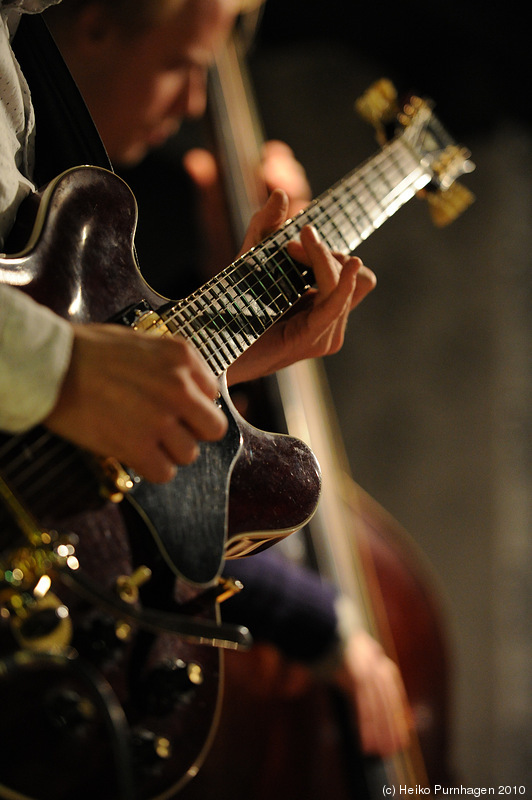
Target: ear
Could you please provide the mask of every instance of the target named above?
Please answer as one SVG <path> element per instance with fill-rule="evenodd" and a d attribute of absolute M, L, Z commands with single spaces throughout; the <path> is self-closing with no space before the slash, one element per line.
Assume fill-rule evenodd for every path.
<path fill-rule="evenodd" d="M 104 4 L 97 1 L 86 4 L 76 16 L 71 19 L 64 29 L 57 35 L 59 47 L 70 53 L 81 63 L 88 65 L 93 64 L 104 63 L 107 56 L 114 51 L 117 38 L 120 33 L 118 25 L 114 18 L 110 15 Z"/>

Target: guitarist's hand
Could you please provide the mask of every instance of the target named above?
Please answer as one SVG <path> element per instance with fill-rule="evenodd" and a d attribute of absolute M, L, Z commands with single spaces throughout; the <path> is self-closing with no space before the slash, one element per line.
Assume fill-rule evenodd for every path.
<path fill-rule="evenodd" d="M 226 416 L 212 403 L 219 389 L 211 372 L 192 346 L 178 337 L 152 337 L 121 326 L 91 324 L 76 327 L 71 361 L 55 407 L 44 422 L 52 431 L 99 455 L 113 456 L 152 482 L 164 482 L 172 478 L 177 464 L 188 464 L 198 456 L 198 440 L 219 440 L 227 429 Z"/>
<path fill-rule="evenodd" d="M 320 357 L 337 352 L 342 346 L 349 314 L 376 285 L 376 278 L 373 272 L 363 265 L 359 258 L 333 253 L 319 239 L 314 229 L 308 226 L 302 229 L 299 242 L 293 242 L 288 246 L 290 254 L 293 258 L 313 268 L 317 289 L 311 289 L 292 312 L 277 323 L 237 360 L 228 373 L 229 383 L 248 380 L 268 374 L 302 359 Z M 258 244 L 264 237 L 278 228 L 287 219 L 288 199 L 286 192 L 275 190 L 264 207 L 254 215 L 246 236 L 241 253 Z"/>
<path fill-rule="evenodd" d="M 232 261 L 235 248 L 231 231 L 230 216 L 224 189 L 216 159 L 208 150 L 201 148 L 193 148 L 186 153 L 183 159 L 183 166 L 197 189 L 198 211 L 204 241 L 203 266 L 206 276 L 216 275 L 221 268 Z M 258 179 L 264 183 L 265 196 L 275 188 L 282 188 L 288 196 L 288 216 L 293 216 L 306 206 L 312 198 L 311 190 L 303 167 L 297 160 L 291 148 L 283 142 L 271 139 L 262 145 Z"/>

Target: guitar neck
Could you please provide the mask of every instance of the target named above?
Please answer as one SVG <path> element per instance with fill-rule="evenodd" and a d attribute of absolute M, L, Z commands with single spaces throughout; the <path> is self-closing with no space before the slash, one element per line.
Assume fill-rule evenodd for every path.
<path fill-rule="evenodd" d="M 215 375 L 219 376 L 266 331 L 297 302 L 313 283 L 312 271 L 291 258 L 286 249 L 288 242 L 294 239 L 305 225 L 312 224 L 329 248 L 342 252 L 351 252 L 386 220 L 430 181 L 431 175 L 402 138 L 398 137 L 315 200 L 303 211 L 256 247 L 249 251 L 191 295 L 165 311 L 163 316 L 171 328 L 192 341 L 209 364 Z"/>

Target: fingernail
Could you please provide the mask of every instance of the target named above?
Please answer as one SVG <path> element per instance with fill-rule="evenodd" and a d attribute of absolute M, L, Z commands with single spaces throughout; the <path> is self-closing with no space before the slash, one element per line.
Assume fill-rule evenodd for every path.
<path fill-rule="evenodd" d="M 316 242 L 319 242 L 320 240 L 320 236 L 317 229 L 313 226 L 315 225 L 309 225 L 310 231 L 311 231 Z"/>

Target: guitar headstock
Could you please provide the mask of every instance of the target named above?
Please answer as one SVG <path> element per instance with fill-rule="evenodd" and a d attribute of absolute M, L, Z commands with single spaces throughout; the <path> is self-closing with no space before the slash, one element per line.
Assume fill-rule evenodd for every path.
<path fill-rule="evenodd" d="M 472 172 L 475 167 L 466 148 L 456 144 L 435 115 L 430 101 L 411 94 L 406 100 L 399 102 L 395 88 L 389 80 L 382 79 L 371 86 L 356 102 L 356 109 L 361 116 L 375 127 L 380 145 L 394 137 L 403 136 L 424 166 L 430 170 L 433 179 L 422 194 L 428 201 L 432 219 L 440 227 L 451 222 L 473 202 L 475 196 L 456 180 L 462 175 Z"/>

